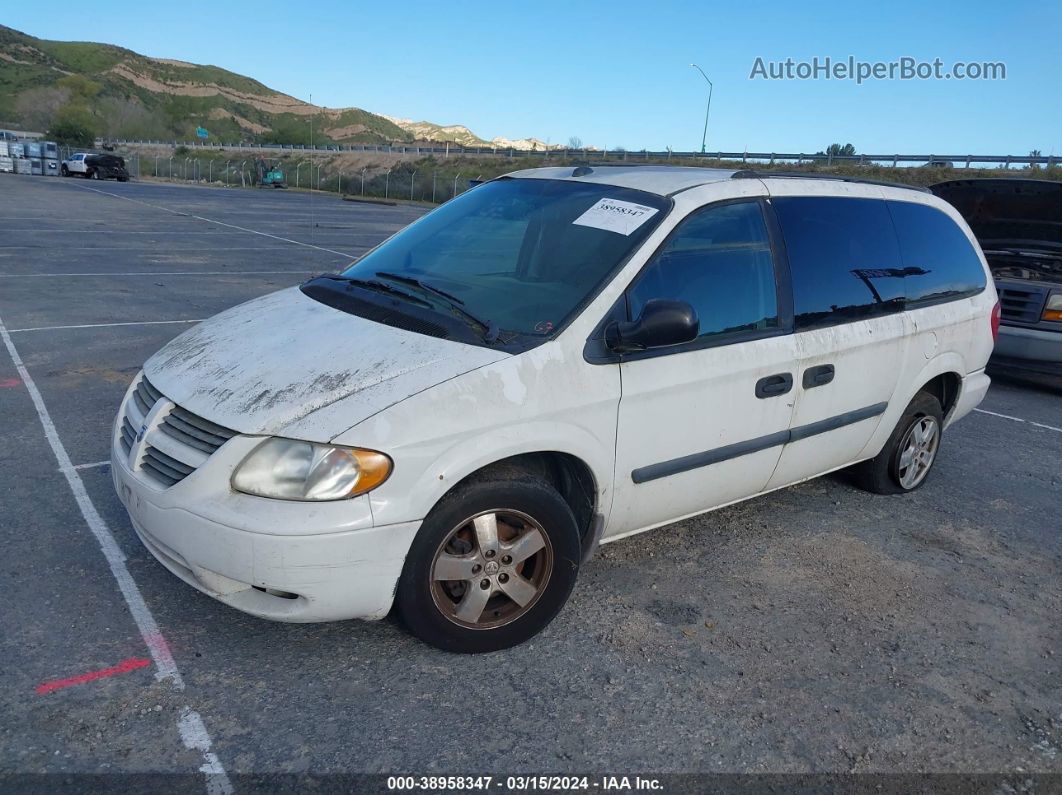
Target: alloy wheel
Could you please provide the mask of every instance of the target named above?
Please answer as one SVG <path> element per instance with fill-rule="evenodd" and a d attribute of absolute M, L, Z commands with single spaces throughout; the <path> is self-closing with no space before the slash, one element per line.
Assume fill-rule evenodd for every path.
<path fill-rule="evenodd" d="M 917 419 L 908 430 L 899 446 L 901 451 L 898 462 L 898 477 L 900 485 L 906 490 L 913 489 L 925 479 L 935 459 L 939 446 L 940 434 L 938 421 L 933 416 L 922 416 Z"/>
<path fill-rule="evenodd" d="M 554 554 L 548 535 L 538 522 L 526 514 L 513 510 L 496 509 L 480 513 L 464 521 L 452 530 L 438 547 L 431 566 L 431 594 L 436 607 L 452 623 L 471 629 L 493 629 L 513 622 L 529 611 L 538 600 L 548 585 L 553 566 Z"/>

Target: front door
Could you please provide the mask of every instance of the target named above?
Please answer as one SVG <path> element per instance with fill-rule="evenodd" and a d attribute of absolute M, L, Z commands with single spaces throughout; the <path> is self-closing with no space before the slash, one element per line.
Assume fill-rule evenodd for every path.
<path fill-rule="evenodd" d="M 615 498 L 607 535 L 611 537 L 636 532 L 755 494 L 767 486 L 790 430 L 796 367 L 788 294 L 779 290 L 775 257 L 761 199 L 745 199 L 706 206 L 687 217 L 627 289 L 629 316 L 635 319 L 650 299 L 686 300 L 699 315 L 700 336 L 691 343 L 624 355 L 620 365 L 622 394 L 619 407 Z"/>

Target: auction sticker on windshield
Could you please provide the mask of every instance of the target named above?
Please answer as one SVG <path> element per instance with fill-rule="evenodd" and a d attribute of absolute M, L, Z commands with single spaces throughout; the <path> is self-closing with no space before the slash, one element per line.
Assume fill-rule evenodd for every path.
<path fill-rule="evenodd" d="M 657 212 L 656 208 L 619 200 L 602 198 L 571 223 L 575 225 L 587 226 L 617 233 L 628 236 L 637 229 Z"/>

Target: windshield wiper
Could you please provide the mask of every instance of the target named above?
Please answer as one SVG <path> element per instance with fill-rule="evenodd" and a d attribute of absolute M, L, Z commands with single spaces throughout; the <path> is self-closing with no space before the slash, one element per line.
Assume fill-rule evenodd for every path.
<path fill-rule="evenodd" d="M 398 289 L 380 281 L 368 280 L 336 274 L 325 274 L 320 277 L 342 282 L 365 289 L 397 296 L 407 301 L 431 308 L 431 304 L 424 300 L 403 290 Z"/>
<path fill-rule="evenodd" d="M 374 274 L 378 277 L 410 285 L 443 299 L 454 310 L 484 328 L 483 341 L 488 344 L 492 344 L 499 338 L 500 330 L 496 323 L 481 318 L 464 308 L 464 301 L 441 289 L 410 276 L 383 271 L 379 271 Z"/>

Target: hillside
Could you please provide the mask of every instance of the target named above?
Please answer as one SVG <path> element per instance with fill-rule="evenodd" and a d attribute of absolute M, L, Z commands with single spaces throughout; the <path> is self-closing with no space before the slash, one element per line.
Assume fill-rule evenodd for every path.
<path fill-rule="evenodd" d="M 491 145 L 460 125 L 445 126 L 390 118 L 358 108 L 324 108 L 276 91 L 251 78 L 213 66 L 150 57 L 110 44 L 42 40 L 0 25 L 0 124 L 44 131 L 72 139 L 88 135 L 109 138 L 163 139 L 193 139 L 197 127 L 206 128 L 214 141 L 308 144 L 312 118 L 315 141 L 342 143 L 381 143 L 425 141 L 448 141 L 471 146 Z M 541 142 L 525 139 L 498 145 L 542 149 Z"/>
<path fill-rule="evenodd" d="M 547 148 L 547 143 L 535 138 L 527 138 L 514 140 L 502 137 L 486 140 L 479 137 L 463 125 L 440 125 L 425 121 L 416 121 L 384 116 L 388 120 L 410 134 L 417 140 L 444 142 L 445 141 L 468 147 L 495 147 L 501 149 L 514 149 L 524 151 L 537 150 L 541 151 Z M 555 144 L 548 148 L 563 149 L 562 145 Z"/>

